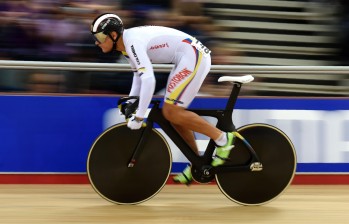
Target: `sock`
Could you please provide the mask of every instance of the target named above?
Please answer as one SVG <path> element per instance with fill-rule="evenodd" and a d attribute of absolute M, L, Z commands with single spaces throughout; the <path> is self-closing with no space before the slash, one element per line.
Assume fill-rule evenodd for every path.
<path fill-rule="evenodd" d="M 222 132 L 220 136 L 215 140 L 214 140 L 217 145 L 219 146 L 223 146 L 227 144 L 227 134 L 224 132 Z"/>

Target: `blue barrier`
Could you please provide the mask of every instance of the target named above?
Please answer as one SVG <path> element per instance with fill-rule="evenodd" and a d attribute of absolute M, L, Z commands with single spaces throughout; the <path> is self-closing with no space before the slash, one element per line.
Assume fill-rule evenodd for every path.
<path fill-rule="evenodd" d="M 49 172 L 56 173 L 86 173 L 86 161 L 89 149 L 95 139 L 104 129 L 104 114 L 116 106 L 118 96 L 33 96 L 1 95 L 0 100 L 0 173 L 45 173 Z M 304 98 L 240 98 L 237 103 L 236 110 L 287 110 L 344 111 L 349 110 L 349 98 L 312 99 Z M 306 162 L 300 161 L 297 172 L 349 172 L 349 150 L 344 147 L 340 155 L 346 158 L 338 162 L 324 162 L 322 154 L 318 157 L 318 161 Z M 218 109 L 223 107 L 226 102 L 225 98 L 200 98 L 195 99 L 191 107 L 196 108 L 205 108 Z M 347 145 L 349 141 L 349 117 L 342 117 L 343 131 L 347 131 L 341 138 Z M 174 165 L 174 172 L 180 171 L 182 162 Z M 296 148 L 301 144 L 295 142 L 296 150 L 302 150 L 301 155 L 306 149 Z"/>

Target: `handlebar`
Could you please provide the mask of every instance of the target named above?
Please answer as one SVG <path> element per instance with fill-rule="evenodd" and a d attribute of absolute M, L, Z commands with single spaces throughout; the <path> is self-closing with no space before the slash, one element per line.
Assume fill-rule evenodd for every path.
<path fill-rule="evenodd" d="M 126 118 L 130 118 L 135 111 L 137 110 L 139 102 L 139 96 L 126 96 L 128 97 L 123 97 L 118 100 L 117 105 L 122 114 L 124 114 Z M 161 101 L 159 100 L 151 100 L 151 104 L 154 104 L 155 107 L 159 107 Z M 135 100 L 133 101 L 128 101 L 130 100 Z"/>
<path fill-rule="evenodd" d="M 123 103 L 129 100 L 134 99 L 135 99 L 135 102 L 140 99 L 139 98 L 138 96 L 126 96 L 128 97 L 123 97 L 119 99 L 117 105 L 119 106 Z"/>

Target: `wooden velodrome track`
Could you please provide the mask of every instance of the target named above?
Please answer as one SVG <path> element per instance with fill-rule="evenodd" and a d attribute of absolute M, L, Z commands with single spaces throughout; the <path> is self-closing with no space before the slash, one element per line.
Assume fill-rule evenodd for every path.
<path fill-rule="evenodd" d="M 349 223 L 349 185 L 291 185 L 283 195 L 266 205 L 260 206 L 244 206 L 238 205 L 229 200 L 221 193 L 216 185 L 195 185 L 188 187 L 169 184 L 165 186 L 159 194 L 145 203 L 137 205 L 114 205 L 99 197 L 88 184 L 55 185 L 30 185 L 26 184 L 16 185 L 2 184 L 0 188 L 0 223 L 33 223 L 37 224 L 48 223 L 157 223 L 165 224 L 180 223 L 208 223 L 212 224 L 219 223 L 265 223 L 269 224 L 282 223 L 298 224 L 303 223 L 327 223 Z"/>

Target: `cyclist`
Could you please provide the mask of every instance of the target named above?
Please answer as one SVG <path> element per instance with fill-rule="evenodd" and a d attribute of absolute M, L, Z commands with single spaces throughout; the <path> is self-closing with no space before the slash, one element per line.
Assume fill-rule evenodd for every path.
<path fill-rule="evenodd" d="M 127 126 L 131 129 L 137 129 L 141 128 L 144 117 L 154 93 L 156 83 L 152 63 L 171 63 L 175 65 L 170 73 L 167 84 L 162 111 L 164 116 L 188 144 L 197 155 L 198 151 L 194 136 L 194 132 L 198 132 L 207 136 L 214 140 L 217 146 L 215 156 L 211 165 L 216 166 L 224 164 L 233 146 L 234 140 L 234 134 L 231 132 L 227 133 L 220 130 L 196 114 L 186 109 L 192 101 L 198 92 L 211 67 L 211 63 L 210 50 L 199 41 L 188 34 L 172 28 L 156 26 L 143 26 L 124 29 L 122 20 L 116 14 L 106 13 L 96 17 L 91 26 L 91 31 L 95 40 L 95 44 L 105 53 L 111 52 L 112 50 L 121 51 L 129 63 L 134 73 L 132 85 L 129 96 L 139 96 L 139 106 L 137 111 L 128 121 Z M 191 168 L 188 165 L 183 172 L 174 177 L 173 181 L 185 184 L 189 184 L 192 180 Z"/>

